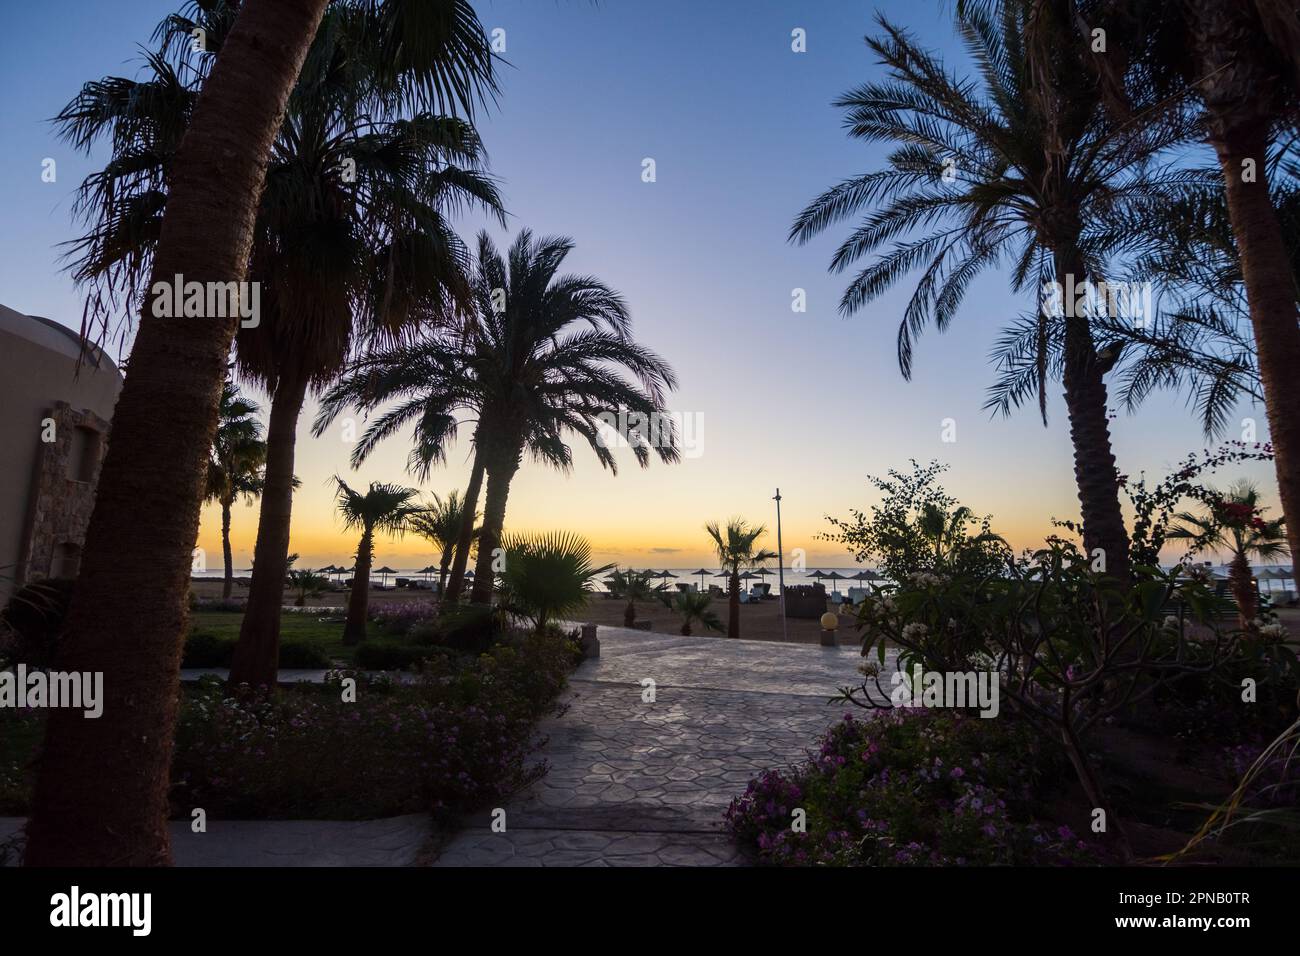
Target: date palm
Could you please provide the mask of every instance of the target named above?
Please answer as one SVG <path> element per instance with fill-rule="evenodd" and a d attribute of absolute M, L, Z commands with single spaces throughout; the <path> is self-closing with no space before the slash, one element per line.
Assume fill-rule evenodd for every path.
<path fill-rule="evenodd" d="M 242 495 L 249 504 L 262 492 L 266 448 L 260 422 L 254 417 L 259 411 L 258 406 L 242 397 L 231 383 L 223 385 L 219 409 L 218 426 L 210 454 L 205 488 L 206 500 L 219 503 L 221 509 L 224 570 L 222 598 L 230 599 L 233 588 L 233 563 L 230 535 L 233 504 Z"/>
<path fill-rule="evenodd" d="M 419 493 L 416 489 L 390 484 L 372 482 L 365 493 L 354 490 L 335 475 L 337 508 L 346 530 L 361 530 L 361 536 L 356 553 L 354 573 L 343 636 L 343 644 L 356 644 L 365 639 L 370 575 L 373 559 L 375 533 L 401 535 L 410 529 L 410 520 L 424 511 L 415 501 Z"/>
<path fill-rule="evenodd" d="M 882 35 L 866 40 L 888 77 L 853 89 L 836 101 L 846 112 L 851 137 L 896 145 L 886 167 L 840 182 L 805 208 L 791 228 L 790 239 L 804 242 L 853 213 L 866 214 L 832 257 L 832 271 L 841 272 L 868 256 L 876 257 L 854 275 L 840 302 L 841 313 L 852 314 L 918 269 L 920 274 L 897 333 L 898 361 L 905 378 L 911 375 L 915 340 L 931 323 L 942 332 L 956 316 L 969 284 L 982 271 L 1007 261 L 1013 290 L 1082 286 L 1107 277 L 1107 256 L 1123 239 L 1108 226 L 1118 215 L 1190 176 L 1153 168 L 1152 157 L 1187 136 L 1182 124 L 1169 119 L 1121 127 L 1105 110 L 1099 81 L 1078 62 L 1077 45 L 1058 44 L 1058 57 L 1046 63 L 1030 60 L 1026 37 L 1073 31 L 1073 26 L 1042 18 L 1031 23 L 1028 3 L 1007 2 L 991 14 L 977 8 L 958 15 L 957 27 L 974 65 L 973 79 L 959 78 L 904 31 L 881 18 Z M 1089 309 L 1037 295 L 1039 334 L 1034 388 L 1014 394 L 1005 412 L 1035 392 L 1045 420 L 1051 334 L 1056 331 L 1086 548 L 1104 551 L 1111 574 L 1127 577 L 1128 546 L 1109 432 L 1105 371 L 1092 336 Z"/>
<path fill-rule="evenodd" d="M 777 556 L 775 552 L 765 549 L 756 549 L 756 543 L 767 531 L 763 525 L 750 526 L 744 519 L 732 518 L 724 527 L 715 522 L 706 524 L 705 529 L 712 540 L 720 567 L 729 573 L 729 616 L 727 634 L 728 638 L 739 638 L 740 573 L 745 570 L 759 566 Z"/>
<path fill-rule="evenodd" d="M 313 432 L 320 435 L 347 406 L 369 411 L 395 403 L 373 419 L 354 448 L 353 465 L 362 463 L 379 442 L 410 424 L 415 426 L 410 465 L 419 474 L 444 457 L 446 445 L 457 433 L 462 413 L 474 420 L 475 469 L 465 496 L 467 514 L 478 508 L 476 480 L 486 475 L 487 485 L 471 601 L 482 604 L 490 601 L 494 580 L 493 559 L 503 528 L 510 485 L 525 455 L 567 472 L 573 457 L 565 438 L 572 432 L 586 441 L 603 466 L 616 473 L 615 446 L 628 445 L 643 468 L 654 454 L 667 463 L 678 460 L 677 431 L 665 407 L 666 393 L 677 384 L 671 368 L 661 357 L 631 339 L 627 307 L 620 296 L 594 277 L 556 274 L 574 244 L 567 238 L 537 238 L 523 229 L 503 258 L 486 234 L 480 234 L 473 291 L 477 317 L 460 333 L 437 333 L 406 348 L 377 352 L 359 361 L 323 398 Z M 469 554 L 464 524 L 448 587 L 448 600 L 457 596 Z"/>
<path fill-rule="evenodd" d="M 1228 583 L 1239 608 L 1241 627 L 1249 627 L 1258 615 L 1258 596 L 1251 569 L 1251 559 L 1273 560 L 1290 555 L 1283 518 L 1269 520 L 1263 517 L 1258 487 L 1247 479 L 1231 485 L 1226 493 L 1210 492 L 1210 497 L 1202 513 L 1180 512 L 1175 517 L 1179 523 L 1168 530 L 1167 539 L 1189 542 L 1189 558 L 1206 550 L 1225 551 L 1230 555 Z"/>
<path fill-rule="evenodd" d="M 444 499 L 435 493 L 423 513 L 412 515 L 409 521 L 410 530 L 422 536 L 439 550 L 439 597 L 444 596 L 447 575 L 466 515 L 465 506 L 458 490 L 452 489 Z M 477 530 L 476 525 L 478 514 L 469 517 L 472 539 Z"/>

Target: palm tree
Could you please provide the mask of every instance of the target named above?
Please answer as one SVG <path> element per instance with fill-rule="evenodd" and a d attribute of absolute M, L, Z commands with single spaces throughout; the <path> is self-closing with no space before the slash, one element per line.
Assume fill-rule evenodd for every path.
<path fill-rule="evenodd" d="M 756 541 L 767 532 L 763 525 L 750 526 L 744 519 L 732 518 L 723 529 L 717 522 L 706 524 L 705 529 L 713 541 L 719 565 L 729 573 L 729 616 L 727 634 L 728 638 L 740 638 L 739 616 L 740 575 L 743 570 L 759 566 L 777 556 L 775 552 L 768 550 L 755 550 Z"/>
<path fill-rule="evenodd" d="M 438 593 L 440 598 L 444 597 L 447 573 L 466 517 L 465 507 L 458 490 L 453 489 L 444 499 L 434 494 L 430 503 L 426 505 L 423 513 L 413 515 L 409 521 L 410 530 L 422 536 L 440 551 Z M 469 516 L 472 538 L 476 532 L 477 513 Z"/>
<path fill-rule="evenodd" d="M 457 435 L 459 411 L 474 416 L 475 471 L 464 499 L 468 514 L 478 507 L 475 478 L 488 477 L 471 601 L 488 603 L 495 578 L 493 563 L 503 529 L 510 484 L 526 453 L 538 461 L 568 471 L 573 459 L 565 438 L 571 432 L 585 439 L 603 466 L 617 472 L 612 447 L 626 443 L 644 468 L 653 452 L 666 463 L 679 459 L 676 428 L 665 407 L 666 392 L 677 384 L 668 363 L 630 338 L 627 308 L 620 296 L 594 277 L 555 275 L 574 244 L 568 238 L 535 238 L 530 230 L 521 231 L 504 260 L 486 234 L 480 234 L 473 292 L 477 307 L 477 319 L 460 333 L 436 333 L 411 347 L 378 352 L 358 362 L 323 398 L 313 432 L 320 435 L 345 408 L 355 405 L 364 412 L 400 399 L 400 403 L 374 418 L 353 451 L 353 465 L 360 464 L 382 439 L 414 422 L 415 438 L 410 464 L 418 473 L 444 457 L 446 444 Z M 458 594 L 468 549 L 463 530 L 448 588 L 448 599 Z"/>
<path fill-rule="evenodd" d="M 501 578 L 503 607 L 532 619 L 536 633 L 542 633 L 549 623 L 584 608 L 592 591 L 592 579 L 610 569 L 613 565 L 594 567 L 591 562 L 592 548 L 587 539 L 565 532 L 553 532 L 534 537 L 510 536 L 501 542 L 505 557 Z"/>
<path fill-rule="evenodd" d="M 316 595 L 330 585 L 329 579 L 325 576 L 309 570 L 291 569 L 286 574 L 288 587 L 296 593 L 295 606 L 303 607 L 307 597 Z"/>
<path fill-rule="evenodd" d="M 722 631 L 721 621 L 711 607 L 711 597 L 706 592 L 692 591 L 681 591 L 672 596 L 664 594 L 663 599 L 665 606 L 679 615 L 682 620 L 680 632 L 683 636 L 691 636 L 693 623 L 698 621 L 707 630 Z"/>
<path fill-rule="evenodd" d="M 335 475 L 337 507 L 346 529 L 362 531 L 356 554 L 354 576 L 343 635 L 343 644 L 356 644 L 365 639 L 370 571 L 373 559 L 375 532 L 400 535 L 409 530 L 409 520 L 424 510 L 418 505 L 412 503 L 419 493 L 416 489 L 390 484 L 372 482 L 367 492 L 363 494 L 351 488 L 340 478 Z"/>
<path fill-rule="evenodd" d="M 1181 124 L 1171 121 L 1123 126 L 1108 118 L 1096 74 L 1080 65 L 1077 44 L 1056 44 L 1057 56 L 1044 64 L 1029 58 L 1026 33 L 1042 38 L 1074 27 L 1043 14 L 1031 24 L 1028 3 L 1006 2 L 991 16 L 980 8 L 959 13 L 957 27 L 976 68 L 977 81 L 960 80 L 902 30 L 880 18 L 884 34 L 866 42 L 889 72 L 888 79 L 859 87 L 840 97 L 853 138 L 898 144 L 886 168 L 848 179 L 821 195 L 798 216 L 790 239 L 804 242 L 865 206 L 869 213 L 833 256 L 832 269 L 838 272 L 888 245 L 876 260 L 856 274 L 841 299 L 840 312 L 851 315 L 915 269 L 922 270 L 898 331 L 898 359 L 904 377 L 911 377 L 914 340 L 931 322 L 942 332 L 956 314 L 970 282 L 984 269 L 1010 260 L 1012 288 L 1074 289 L 1107 276 L 1106 256 L 1122 239 L 1108 225 L 1127 210 L 1192 176 L 1150 169 L 1151 157 L 1186 136 Z M 1051 333 L 1057 332 L 1086 549 L 1104 552 L 1110 573 L 1127 578 L 1128 546 L 1109 431 L 1104 361 L 1100 359 L 1090 330 L 1091 308 L 1067 295 L 1064 301 L 1043 294 L 1039 303 L 1036 374 L 1003 398 L 1003 412 L 1036 394 L 1045 421 Z"/>
<path fill-rule="evenodd" d="M 1210 496 L 1203 513 L 1180 512 L 1175 517 L 1180 522 L 1167 532 L 1167 539 L 1190 541 L 1189 558 L 1205 550 L 1225 550 L 1232 555 L 1229 565 L 1228 584 L 1238 605 L 1241 627 L 1251 627 L 1258 616 L 1258 593 L 1254 583 L 1250 561 L 1252 556 L 1268 561 L 1289 555 L 1283 517 L 1267 521 L 1262 515 L 1258 488 L 1247 479 L 1234 483 L 1223 495 L 1210 489 Z"/>
<path fill-rule="evenodd" d="M 623 571 L 615 569 L 608 580 L 610 589 L 615 594 L 627 600 L 624 612 L 624 627 L 631 628 L 635 626 L 638 602 L 645 603 L 661 597 L 666 593 L 666 583 L 654 584 L 651 571 L 637 571 L 630 569 Z"/>
<path fill-rule="evenodd" d="M 251 251 L 249 278 L 260 285 L 261 321 L 241 328 L 237 336 L 239 369 L 271 394 L 266 468 L 248 603 L 232 667 L 233 681 L 255 685 L 274 681 L 292 502 L 295 426 L 308 389 L 321 386 L 338 372 L 355 344 L 396 342 L 416 324 L 448 322 L 468 298 L 464 247 L 445 222 L 444 209 L 479 203 L 500 216 L 500 200 L 494 184 L 481 173 L 482 146 L 467 120 L 428 113 L 427 106 L 446 104 L 469 115 L 483 93 L 494 91 L 490 53 L 480 24 L 463 0 L 439 0 L 443 14 L 419 29 L 390 4 L 345 0 L 330 6 L 272 152 Z M 67 130 L 83 139 L 111 130 L 116 151 L 110 163 L 82 186 L 81 209 L 98 217 L 90 234 L 72 245 L 76 271 L 97 304 L 134 293 L 135 278 L 151 253 L 156 224 L 165 206 L 169 169 L 193 99 L 232 25 L 231 7 L 220 2 L 194 5 L 193 16 L 170 16 L 156 31 L 163 49 L 147 59 L 153 77 L 140 83 L 114 78 L 87 86 L 59 118 Z M 191 35 L 198 28 L 207 35 L 207 50 L 193 50 Z"/>
<path fill-rule="evenodd" d="M 115 407 L 112 437 L 98 481 L 96 503 L 87 532 L 79 580 L 60 647 L 59 667 L 104 674 L 104 704 L 110 720 L 86 720 L 70 709 L 54 709 L 49 716 L 27 832 L 26 864 L 45 866 L 164 865 L 171 861 L 167 822 L 170 763 L 182 642 L 186 631 L 189 570 L 220 396 L 236 320 L 161 319 L 143 308 L 130 359 L 130 373 Z M 243 280 L 267 155 L 327 0 L 244 0 L 210 81 L 204 85 L 171 170 L 168 207 L 160 225 L 147 288 L 178 275 L 219 282 Z"/>
<path fill-rule="evenodd" d="M 259 410 L 257 405 L 240 396 L 234 385 L 228 382 L 223 387 L 219 408 L 218 427 L 209 458 L 205 500 L 219 502 L 222 515 L 222 536 L 224 567 L 223 598 L 230 599 L 233 588 L 233 562 L 230 538 L 232 506 L 241 494 L 249 504 L 261 493 L 263 485 L 263 471 L 266 455 L 266 444 L 262 439 L 262 428 L 255 416 Z"/>

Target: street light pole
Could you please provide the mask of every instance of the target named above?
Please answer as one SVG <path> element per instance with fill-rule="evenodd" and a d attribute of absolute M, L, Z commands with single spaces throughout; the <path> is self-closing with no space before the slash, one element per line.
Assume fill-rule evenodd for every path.
<path fill-rule="evenodd" d="M 783 628 L 783 638 L 788 641 L 788 633 L 786 619 L 786 613 L 783 571 L 783 554 L 781 530 L 781 517 L 780 508 L 781 496 L 778 486 L 774 499 L 776 503 L 777 517 L 778 551 L 778 573 L 780 593 L 780 606 Z"/>

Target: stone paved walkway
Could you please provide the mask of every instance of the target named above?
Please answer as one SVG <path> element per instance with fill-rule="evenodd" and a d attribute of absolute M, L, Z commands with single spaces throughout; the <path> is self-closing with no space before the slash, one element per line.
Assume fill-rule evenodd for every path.
<path fill-rule="evenodd" d="M 574 675 L 567 713 L 542 727 L 551 739 L 543 754 L 552 766 L 545 778 L 506 807 L 506 832 L 493 833 L 486 813 L 447 845 L 435 866 L 732 865 L 743 862 L 721 826 L 722 813 L 757 772 L 799 760 L 819 733 L 842 714 L 845 706 L 827 704 L 837 687 L 858 682 L 859 648 L 660 635 L 620 628 L 600 627 L 601 658 L 585 662 Z M 654 702 L 643 702 L 644 680 L 654 680 Z"/>

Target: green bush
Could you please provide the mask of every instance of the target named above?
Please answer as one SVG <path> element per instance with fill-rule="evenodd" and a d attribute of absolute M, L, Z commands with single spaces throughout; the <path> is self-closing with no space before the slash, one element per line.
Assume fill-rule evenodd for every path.
<path fill-rule="evenodd" d="M 427 647 L 387 640 L 372 640 L 358 644 L 354 657 L 355 666 L 365 670 L 400 670 L 408 668 L 437 652 Z"/>
<path fill-rule="evenodd" d="M 573 644 L 550 633 L 520 638 L 477 657 L 435 652 L 422 674 L 409 684 L 349 672 L 358 681 L 356 702 L 344 701 L 337 685 L 264 690 L 229 699 L 220 681 L 210 680 L 186 692 L 178 725 L 171 797 L 175 816 L 187 819 L 193 806 L 203 806 L 214 819 L 362 819 L 417 812 L 459 813 L 493 805 L 545 773 L 545 765 L 529 757 L 536 745 L 535 722 L 552 711 L 576 659 Z"/>
<path fill-rule="evenodd" d="M 199 631 L 191 633 L 183 649 L 182 666 L 188 668 L 226 668 L 231 666 L 237 641 L 232 638 L 223 638 L 208 632 Z M 309 642 L 289 640 L 282 640 L 279 649 L 279 666 L 283 668 L 329 668 L 333 663 L 323 650 Z"/>

